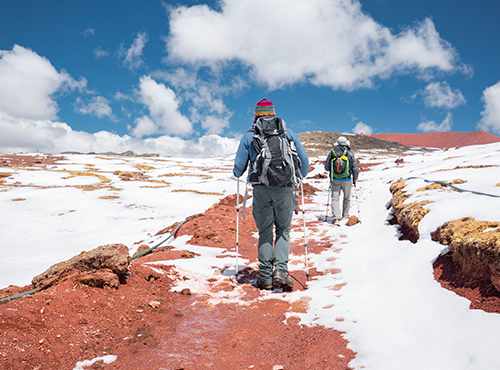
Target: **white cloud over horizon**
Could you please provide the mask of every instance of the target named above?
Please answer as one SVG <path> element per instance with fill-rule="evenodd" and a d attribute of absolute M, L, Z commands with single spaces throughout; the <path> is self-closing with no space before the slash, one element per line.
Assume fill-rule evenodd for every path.
<path fill-rule="evenodd" d="M 139 88 L 137 94 L 140 102 L 146 106 L 150 112 L 150 116 L 143 116 L 135 120 L 136 125 L 131 132 L 136 137 L 150 136 L 157 133 L 171 135 L 187 136 L 193 132 L 192 122 L 179 111 L 179 102 L 174 91 L 164 85 L 153 80 L 150 76 L 145 75 L 140 78 Z"/>
<path fill-rule="evenodd" d="M 229 120 L 233 114 L 224 103 L 223 98 L 230 94 L 238 94 L 248 85 L 237 75 L 231 80 L 229 85 L 224 85 L 216 76 L 211 80 L 199 78 L 196 72 L 182 68 L 178 68 L 171 72 L 163 70 L 153 72 L 153 76 L 168 83 L 185 101 L 189 101 L 192 105 L 190 109 L 190 121 L 193 123 L 200 123 L 203 129 L 207 130 L 208 133 L 221 134 L 223 130 L 229 127 Z"/>
<path fill-rule="evenodd" d="M 356 134 L 362 133 L 367 135 L 371 135 L 373 133 L 373 129 L 368 125 L 360 121 L 355 126 L 353 130 L 353 133 Z"/>
<path fill-rule="evenodd" d="M 334 89 L 350 90 L 373 87 L 374 80 L 387 78 L 396 73 L 414 73 L 426 77 L 435 70 L 448 72 L 457 71 L 470 74 L 470 68 L 458 63 L 458 55 L 454 48 L 439 36 L 432 21 L 428 18 L 398 34 L 393 34 L 390 29 L 379 24 L 362 11 L 360 3 L 355 0 L 336 1 L 326 0 L 313 0 L 306 2 L 298 0 L 242 0 L 221 3 L 221 11 L 212 10 L 206 5 L 187 7 L 183 6 L 170 10 L 170 34 L 165 40 L 170 60 L 218 68 L 226 63 L 236 61 L 247 67 L 254 80 L 273 89 L 297 83 L 308 82 L 317 86 L 328 86 Z M 266 27 L 255 27 L 261 23 Z"/>
<path fill-rule="evenodd" d="M 20 119 L 0 113 L 0 152 L 9 153 L 25 152 L 30 153 L 43 152 L 50 153 L 73 152 L 88 153 L 92 152 L 99 153 L 110 151 L 120 153 L 131 150 L 139 154 L 150 153 L 156 153 L 162 156 L 203 158 L 230 155 L 235 153 L 239 142 L 239 138 L 221 137 L 217 135 L 205 135 L 196 139 L 187 140 L 166 135 L 154 138 L 139 139 L 127 135 L 121 136 L 105 131 L 101 131 L 93 134 L 81 131 L 75 131 L 66 123 L 47 120 Z"/>
<path fill-rule="evenodd" d="M 423 95 L 424 102 L 427 107 L 433 107 L 451 109 L 466 103 L 466 99 L 465 98 L 459 89 L 452 90 L 450 86 L 447 82 L 432 82 L 426 86 L 424 90 L 420 91 L 417 94 Z"/>
<path fill-rule="evenodd" d="M 33 119 L 56 119 L 59 108 L 54 96 L 55 94 L 75 90 L 86 90 L 87 81 L 83 78 L 78 81 L 74 80 L 67 72 L 56 70 L 47 58 L 39 56 L 36 52 L 15 44 L 12 50 L 0 50 L 0 112 L 4 112 L 14 117 Z"/>
<path fill-rule="evenodd" d="M 500 81 L 495 84 L 487 88 L 483 91 L 483 95 L 481 99 L 484 103 L 484 108 L 481 114 L 482 117 L 480 121 L 477 126 L 480 130 L 490 131 L 500 136 Z"/>
<path fill-rule="evenodd" d="M 81 97 L 78 97 L 73 105 L 76 112 L 93 115 L 99 118 L 107 117 L 111 119 L 111 120 L 115 120 L 109 100 L 101 96 L 92 96 L 88 101 L 84 101 Z"/>
<path fill-rule="evenodd" d="M 440 124 L 437 123 L 433 120 L 422 122 L 418 124 L 417 129 L 424 132 L 439 132 L 450 131 L 452 126 L 452 117 L 453 117 L 451 113 L 448 113 L 446 117 L 444 119 Z"/>

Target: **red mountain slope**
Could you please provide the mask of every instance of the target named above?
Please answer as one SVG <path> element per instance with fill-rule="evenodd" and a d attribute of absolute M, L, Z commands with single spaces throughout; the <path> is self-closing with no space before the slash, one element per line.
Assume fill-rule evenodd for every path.
<path fill-rule="evenodd" d="M 396 142 L 402 145 L 409 146 L 413 146 L 437 148 L 449 148 L 459 146 L 463 146 L 487 144 L 496 142 L 500 142 L 500 137 L 494 135 L 483 131 L 477 131 L 473 132 L 437 132 L 418 134 L 410 134 L 392 133 L 367 135 L 378 139 L 388 141 Z"/>

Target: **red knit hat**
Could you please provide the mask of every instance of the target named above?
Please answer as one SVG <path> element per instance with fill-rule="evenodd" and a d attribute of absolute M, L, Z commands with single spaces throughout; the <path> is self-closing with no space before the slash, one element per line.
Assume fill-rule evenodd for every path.
<path fill-rule="evenodd" d="M 257 102 L 255 109 L 255 114 L 254 123 L 259 117 L 266 116 L 275 116 L 275 108 L 272 102 L 264 98 Z"/>

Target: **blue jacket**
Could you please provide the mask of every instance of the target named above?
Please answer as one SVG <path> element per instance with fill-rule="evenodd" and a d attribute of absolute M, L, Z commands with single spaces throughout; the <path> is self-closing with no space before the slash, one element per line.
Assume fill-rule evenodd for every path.
<path fill-rule="evenodd" d="M 257 154 L 252 144 L 253 131 L 249 131 L 242 137 L 235 158 L 235 162 L 233 170 L 234 176 L 240 178 L 246 170 L 249 159 L 252 164 L 256 160 Z M 300 171 L 303 177 L 306 178 L 309 168 L 309 161 L 307 154 L 298 137 L 291 129 L 287 128 L 287 133 L 290 139 L 294 142 L 300 162 Z"/>

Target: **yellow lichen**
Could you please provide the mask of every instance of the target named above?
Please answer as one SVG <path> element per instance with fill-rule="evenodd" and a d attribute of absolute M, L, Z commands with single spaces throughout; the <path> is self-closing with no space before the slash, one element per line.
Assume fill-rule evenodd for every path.
<path fill-rule="evenodd" d="M 119 198 L 119 196 L 100 196 L 99 199 L 115 199 Z"/>
<path fill-rule="evenodd" d="M 135 167 L 136 168 L 139 170 L 155 170 L 156 168 L 152 166 L 140 164 L 136 164 Z"/>
<path fill-rule="evenodd" d="M 181 189 L 175 189 L 171 191 L 174 192 L 191 192 L 196 194 L 211 195 L 223 196 L 224 195 L 223 193 L 213 192 L 203 192 L 195 190 Z"/>

